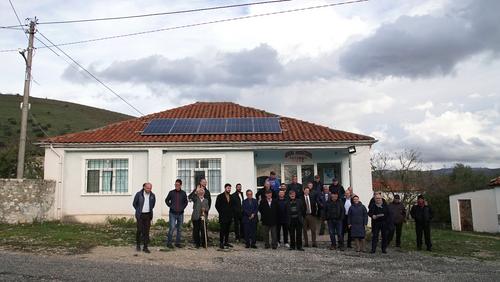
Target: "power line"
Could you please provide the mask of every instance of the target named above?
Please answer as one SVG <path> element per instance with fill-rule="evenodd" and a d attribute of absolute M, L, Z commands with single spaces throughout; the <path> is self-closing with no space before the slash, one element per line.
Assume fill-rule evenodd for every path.
<path fill-rule="evenodd" d="M 281 14 L 310 10 L 344 5 L 365 2 L 370 0 L 356 0 L 354 1 L 350 1 L 327 4 L 317 6 L 313 6 L 279 11 L 245 16 L 223 19 L 204 22 L 170 27 L 164 28 L 132 33 L 109 36 L 85 40 L 71 42 L 61 43 L 57 45 L 51 45 L 51 47 L 64 46 L 80 44 L 100 41 L 121 38 L 142 35 L 152 33 L 174 30 L 187 28 L 219 23 L 228 22 L 247 19 Z"/>
<path fill-rule="evenodd" d="M 121 100 L 132 108 L 141 115 L 145 115 L 143 113 L 121 96 L 102 81 L 85 68 L 69 55 L 60 48 L 44 35 L 39 31 L 38 32 L 39 34 L 52 45 L 50 47 L 55 47 L 56 48 L 82 70 L 95 80 Z M 48 45 L 47 48 L 49 48 L 49 47 Z M 51 50 L 54 52 L 56 51 Z"/>
<path fill-rule="evenodd" d="M 26 38 L 27 40 L 28 38 L 28 34 L 27 36 L 26 31 L 19 17 L 13 4 L 11 0 L 9 0 L 10 5 L 17 19 L 20 26 L 21 27 Z"/>
<path fill-rule="evenodd" d="M 290 2 L 294 0 L 267 0 L 269 1 L 252 2 L 237 4 L 219 6 L 199 8 L 183 10 L 163 12 L 143 14 L 123 16 L 109 17 L 96 18 L 86 19 L 70 20 L 60 21 L 50 21 L 37 23 L 42 25 L 59 24 L 63 24 L 80 23 L 102 21 L 120 20 L 127 19 L 139 18 L 148 17 L 169 15 L 189 13 L 209 11 L 213 10 L 226 9 L 259 5 L 279 3 L 286 2 Z M 20 27 L 16 25 L 6 26 L 9 27 Z"/>

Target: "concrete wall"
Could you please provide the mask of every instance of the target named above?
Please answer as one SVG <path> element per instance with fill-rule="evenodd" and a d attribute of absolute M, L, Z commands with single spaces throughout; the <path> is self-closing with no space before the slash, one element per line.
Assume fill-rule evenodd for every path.
<path fill-rule="evenodd" d="M 500 232 L 500 227 L 498 217 L 500 213 L 499 209 L 500 197 L 500 188 L 483 190 L 449 196 L 452 227 L 453 230 L 461 231 L 459 204 L 459 200 L 471 200 L 473 227 L 474 231 L 481 232 L 491 232 L 493 233 Z"/>
<path fill-rule="evenodd" d="M 38 180 L 0 179 L 0 222 L 11 223 L 30 223 L 34 221 L 40 221 L 53 219 L 54 196 L 56 183 L 54 181 Z"/>

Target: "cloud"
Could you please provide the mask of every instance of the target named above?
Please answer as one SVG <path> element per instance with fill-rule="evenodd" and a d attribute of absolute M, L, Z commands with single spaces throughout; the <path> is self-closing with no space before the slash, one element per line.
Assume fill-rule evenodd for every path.
<path fill-rule="evenodd" d="M 500 1 L 492 0 L 482 1 L 452 1 L 443 13 L 434 12 L 433 14 L 410 16 L 401 16 L 393 22 L 383 24 L 376 30 L 374 34 L 358 41 L 344 48 L 339 60 L 341 70 L 353 76 L 382 78 L 387 76 L 416 78 L 450 74 L 454 71 L 458 63 L 474 55 L 484 52 L 491 52 L 493 57 L 497 57 L 500 52 L 500 18 L 498 14 L 500 7 Z"/>
<path fill-rule="evenodd" d="M 425 103 L 414 106 L 413 109 L 423 111 L 428 110 L 432 108 L 433 108 L 434 105 L 432 101 L 429 101 L 425 102 Z"/>

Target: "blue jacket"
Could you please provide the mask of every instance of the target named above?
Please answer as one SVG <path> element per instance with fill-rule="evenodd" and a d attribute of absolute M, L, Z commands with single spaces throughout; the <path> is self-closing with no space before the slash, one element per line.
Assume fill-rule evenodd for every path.
<path fill-rule="evenodd" d="M 281 183 L 279 178 L 275 178 L 273 179 L 267 178 L 266 181 L 268 181 L 270 184 L 271 189 L 276 193 L 276 195 L 278 194 L 280 187 Z"/>
<path fill-rule="evenodd" d="M 243 201 L 242 207 L 243 211 L 243 218 L 242 220 L 244 223 L 255 222 L 255 224 L 258 220 L 258 204 L 257 200 L 253 198 L 251 199 L 248 198 Z M 249 218 L 253 213 L 254 215 L 253 219 L 250 220 Z"/>
<path fill-rule="evenodd" d="M 144 203 L 144 189 L 141 189 L 141 190 L 137 192 L 134 198 L 133 202 L 133 206 L 135 210 L 135 215 L 136 219 L 139 219 L 140 215 L 141 215 Z M 151 218 L 153 215 L 153 211 L 155 204 L 156 200 L 154 192 L 150 192 L 149 200 L 149 204 L 151 212 Z"/>

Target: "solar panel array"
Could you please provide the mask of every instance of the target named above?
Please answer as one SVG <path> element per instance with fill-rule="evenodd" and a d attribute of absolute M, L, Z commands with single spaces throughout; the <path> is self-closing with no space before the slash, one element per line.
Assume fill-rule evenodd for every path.
<path fill-rule="evenodd" d="M 196 118 L 158 119 L 152 119 L 142 133 L 142 135 L 162 135 L 185 134 L 238 134 L 261 133 L 282 133 L 278 117 L 273 117 L 259 118 L 255 117 L 253 118 Z"/>

